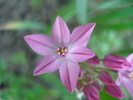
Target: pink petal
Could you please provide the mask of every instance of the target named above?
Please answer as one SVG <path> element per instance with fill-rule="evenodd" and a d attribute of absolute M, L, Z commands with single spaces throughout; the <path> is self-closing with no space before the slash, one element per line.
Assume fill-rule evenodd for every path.
<path fill-rule="evenodd" d="M 133 67 L 133 53 L 131 54 L 130 55 L 126 57 L 126 59 Z"/>
<path fill-rule="evenodd" d="M 83 46 L 78 46 L 74 48 L 72 48 L 71 55 L 70 59 L 75 62 L 83 62 L 95 56 L 95 54 L 89 49 Z"/>
<path fill-rule="evenodd" d="M 122 77 L 120 72 L 118 72 L 118 77 L 115 83 L 118 87 L 121 83 L 121 79 Z"/>
<path fill-rule="evenodd" d="M 41 55 L 45 56 L 46 55 L 54 51 L 52 51 L 52 50 L 54 46 L 54 44 L 51 37 L 43 34 L 32 34 L 34 35 L 30 35 L 24 36 L 24 38 L 27 43 L 32 49 L 33 50 L 38 54 Z"/>
<path fill-rule="evenodd" d="M 62 82 L 67 89 L 72 93 L 76 87 L 77 82 L 78 78 L 79 71 L 80 69 L 79 70 L 79 65 L 76 63 L 69 60 L 70 61 L 65 62 L 64 61 L 59 69 L 60 73 L 60 77 L 62 81 Z"/>
<path fill-rule="evenodd" d="M 124 86 L 130 94 L 133 98 L 133 80 L 132 79 L 128 79 L 124 78 L 122 80 L 122 86 Z"/>
<path fill-rule="evenodd" d="M 114 85 L 114 83 L 111 76 L 108 72 L 105 71 L 101 71 L 99 74 L 99 79 L 105 84 L 110 85 Z"/>
<path fill-rule="evenodd" d="M 84 73 L 82 69 L 80 67 L 80 71 L 78 76 L 79 76 L 80 79 L 82 77 Z"/>
<path fill-rule="evenodd" d="M 107 93 L 116 98 L 120 99 L 125 98 L 124 94 L 123 93 L 119 87 L 115 85 L 105 85 L 105 89 Z"/>
<path fill-rule="evenodd" d="M 52 29 L 52 34 L 54 41 L 58 46 L 67 45 L 69 43 L 70 37 L 70 32 L 66 24 L 62 19 L 62 18 L 58 16 L 56 19 Z"/>
<path fill-rule="evenodd" d="M 40 61 L 34 71 L 34 75 L 39 75 L 45 73 L 49 73 L 53 72 L 58 69 L 61 65 L 60 59 L 59 61 L 56 57 L 55 57 L 52 55 L 48 55 L 46 56 L 40 60 Z"/>
<path fill-rule="evenodd" d="M 87 62 L 91 65 L 96 65 L 100 64 L 100 61 L 96 55 L 92 58 L 87 60 Z"/>
<path fill-rule="evenodd" d="M 117 55 L 109 54 L 110 55 L 106 55 L 103 61 L 104 66 L 105 66 L 109 69 L 118 71 L 119 70 L 127 69 L 131 67 L 130 63 L 128 62 L 127 61 L 124 57 L 118 56 Z"/>
<path fill-rule="evenodd" d="M 78 45 L 86 46 L 90 38 L 92 32 L 95 26 L 95 23 L 88 23 L 90 24 L 86 24 L 76 27 L 73 31 L 70 38 L 70 44 L 74 45 L 75 46 L 80 46 Z"/>

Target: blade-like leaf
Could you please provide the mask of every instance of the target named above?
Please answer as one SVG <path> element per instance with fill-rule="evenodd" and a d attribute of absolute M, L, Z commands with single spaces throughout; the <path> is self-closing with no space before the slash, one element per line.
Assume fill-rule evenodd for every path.
<path fill-rule="evenodd" d="M 88 4 L 87 0 L 76 0 L 76 5 L 77 15 L 77 19 L 80 24 L 85 24 L 87 21 L 87 2 Z"/>
<path fill-rule="evenodd" d="M 27 21 L 13 21 L 15 22 L 11 22 L 1 25 L 0 26 L 0 30 L 31 30 L 29 29 L 36 30 L 43 30 L 45 27 L 45 25 L 39 22 Z"/>

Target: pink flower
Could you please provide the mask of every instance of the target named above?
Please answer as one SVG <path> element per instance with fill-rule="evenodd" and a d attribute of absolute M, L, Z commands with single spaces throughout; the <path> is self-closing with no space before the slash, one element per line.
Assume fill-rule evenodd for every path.
<path fill-rule="evenodd" d="M 113 55 L 107 55 L 104 60 L 105 67 L 106 65 L 107 67 L 110 62 L 110 65 L 109 65 L 111 69 L 119 70 L 118 71 L 118 77 L 116 81 L 116 85 L 118 86 L 120 85 L 124 86 L 131 95 L 133 98 L 133 53 L 128 56 L 129 57 L 124 58 L 119 56 Z"/>
<path fill-rule="evenodd" d="M 56 19 L 54 24 L 52 28 L 52 37 L 42 34 L 37 34 L 29 35 L 24 37 L 25 40 L 28 44 L 36 53 L 45 57 L 41 59 L 34 71 L 34 75 L 40 75 L 40 74 L 53 72 L 59 68 L 60 77 L 62 81 L 62 82 L 70 92 L 73 92 L 76 86 L 77 81 L 80 69 L 78 62 L 82 62 L 87 60 L 95 56 L 95 55 L 90 49 L 86 48 L 86 46 L 88 42 L 92 32 L 95 26 L 95 23 L 91 23 L 79 26 L 74 29 L 71 35 L 70 36 L 70 32 L 65 22 L 58 16 Z"/>

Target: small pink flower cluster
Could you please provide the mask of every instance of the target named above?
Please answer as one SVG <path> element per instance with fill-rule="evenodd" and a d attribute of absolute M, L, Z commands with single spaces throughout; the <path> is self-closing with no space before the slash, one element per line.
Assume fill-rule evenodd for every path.
<path fill-rule="evenodd" d="M 59 68 L 60 77 L 62 82 L 67 89 L 72 93 L 76 88 L 80 91 L 84 91 L 83 92 L 88 99 L 89 100 L 100 100 L 99 95 L 99 91 L 101 91 L 100 85 L 103 83 L 105 84 L 104 87 L 107 93 L 119 99 L 124 98 L 126 98 L 125 97 L 119 86 L 121 85 L 125 87 L 132 96 L 133 96 L 133 89 L 132 85 L 133 81 L 132 79 L 133 77 L 132 73 L 133 69 L 133 54 L 132 54 L 125 58 L 118 56 L 110 54 L 111 55 L 106 55 L 103 61 L 104 66 L 100 67 L 98 66 L 101 65 L 99 60 L 97 56 L 89 49 L 86 46 L 90 38 L 92 32 L 95 26 L 95 23 L 91 23 L 82 25 L 77 27 L 73 30 L 71 34 L 65 22 L 58 16 L 56 19 L 54 24 L 52 28 L 52 36 L 53 37 L 42 34 L 34 34 L 26 36 L 24 38 L 28 45 L 38 54 L 44 56 L 39 62 L 36 67 L 34 71 L 34 75 L 39 75 L 45 73 L 49 73 L 53 72 Z M 115 83 L 108 71 L 112 71 L 116 73 L 118 73 L 118 77 Z"/>

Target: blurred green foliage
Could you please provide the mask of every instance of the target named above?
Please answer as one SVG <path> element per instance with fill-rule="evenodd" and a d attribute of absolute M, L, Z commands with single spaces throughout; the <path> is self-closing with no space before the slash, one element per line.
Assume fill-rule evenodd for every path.
<path fill-rule="evenodd" d="M 117 54 L 125 57 L 131 53 L 133 52 L 133 46 L 131 45 L 133 41 L 132 40 L 133 38 L 129 39 L 127 36 L 131 37 L 133 32 L 133 1 L 131 0 L 71 0 L 70 2 L 65 5 L 61 6 L 59 10 L 54 14 L 49 25 L 44 25 L 44 23 L 39 22 L 25 21 L 11 22 L 0 26 L 1 31 L 2 30 L 9 30 L 7 29 L 16 30 L 35 30 L 33 29 L 40 30 L 47 35 L 51 35 L 51 30 L 54 20 L 58 15 L 62 17 L 67 23 L 71 21 L 74 21 L 74 23 L 71 29 L 71 30 L 75 27 L 79 25 L 87 23 L 94 22 L 97 24 L 94 30 L 89 43 L 88 48 L 92 49 L 98 56 L 102 60 L 104 56 L 109 53 Z M 46 74 L 34 77 L 33 78 L 32 74 L 27 72 L 26 74 L 18 75 L 9 69 L 8 68 L 8 62 L 4 59 L 0 59 L 0 99 L 5 100 L 56 100 L 77 100 L 76 95 L 75 93 L 71 94 L 67 91 L 55 73 Z M 20 65 L 25 69 L 27 65 L 28 61 L 28 60 L 25 55 L 24 52 L 20 51 L 10 56 L 11 62 L 15 64 Z M 101 100 L 118 100 L 111 97 L 104 91 L 100 92 L 101 96 Z M 36 7 L 44 1 L 42 0 L 32 0 L 31 4 L 34 8 Z M 122 100 L 128 100 L 131 96 L 124 90 L 125 93 L 128 98 Z"/>

